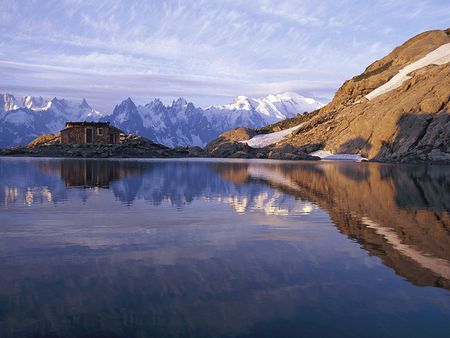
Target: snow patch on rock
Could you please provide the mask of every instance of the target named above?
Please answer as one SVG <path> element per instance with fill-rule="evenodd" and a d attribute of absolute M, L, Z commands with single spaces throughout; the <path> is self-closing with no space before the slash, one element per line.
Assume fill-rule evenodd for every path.
<path fill-rule="evenodd" d="M 245 143 L 249 146 L 253 148 L 262 148 L 272 144 L 278 143 L 279 142 L 287 136 L 299 128 L 302 125 L 297 125 L 297 126 L 280 131 L 267 134 L 265 134 L 257 135 L 250 139 L 249 140 L 241 141 L 241 143 Z"/>
<path fill-rule="evenodd" d="M 342 154 L 344 153 L 338 154 L 334 154 L 328 151 L 320 150 L 313 152 L 308 155 L 320 157 L 323 160 L 347 161 L 349 161 L 360 162 L 366 160 L 368 160 L 359 154 Z"/>
<path fill-rule="evenodd" d="M 386 93 L 399 87 L 407 80 L 411 78 L 408 74 L 414 71 L 429 65 L 435 64 L 436 65 L 441 65 L 450 62 L 450 43 L 448 43 L 443 45 L 431 52 L 426 55 L 422 58 L 408 65 L 403 68 L 393 77 L 387 82 L 381 86 L 377 88 L 365 96 L 369 101 L 381 95 Z"/>

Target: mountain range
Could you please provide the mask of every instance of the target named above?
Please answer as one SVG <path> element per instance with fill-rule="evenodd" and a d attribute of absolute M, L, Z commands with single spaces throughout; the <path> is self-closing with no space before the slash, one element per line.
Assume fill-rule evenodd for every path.
<path fill-rule="evenodd" d="M 54 133 L 64 128 L 65 122 L 70 121 L 91 121 L 100 119 L 103 115 L 89 106 L 85 99 L 78 103 L 62 99 L 54 98 L 50 100 L 39 97 L 24 96 L 21 100 L 17 100 L 13 95 L 7 93 L 0 96 L 0 147 L 8 147 L 26 144 L 35 138 L 46 133 Z"/>
<path fill-rule="evenodd" d="M 171 149 L 167 156 L 195 156 L 308 160 L 328 159 L 361 161 L 366 159 L 382 162 L 421 162 L 450 163 L 450 29 L 424 32 L 410 39 L 384 57 L 372 63 L 360 74 L 344 82 L 337 91 L 332 101 L 323 107 L 319 102 L 294 93 L 286 93 L 255 99 L 239 96 L 230 104 L 200 108 L 180 97 L 167 106 L 158 98 L 144 105 L 137 105 L 129 98 L 117 105 L 111 114 L 102 114 L 90 107 L 85 100 L 77 103 L 56 99 L 49 100 L 26 96 L 19 101 L 9 94 L 0 96 L 0 147 L 25 144 L 41 134 L 58 132 L 67 120 L 91 120 L 108 121 L 130 134 L 142 135 L 155 142 L 172 147 L 183 145 L 207 146 L 199 152 L 198 148 L 183 148 Z M 157 156 L 152 152 L 148 153 L 145 144 L 156 145 L 142 140 L 142 156 Z M 27 154 L 27 148 L 12 150 L 13 154 Z M 57 135 L 52 139 L 46 134 L 45 142 L 57 142 Z M 102 156 L 117 156 L 122 153 L 101 153 Z M 32 154 L 43 154 L 42 150 L 31 149 Z M 134 153 L 125 145 L 128 157 Z M 81 154 L 74 152 L 77 156 L 88 156 L 92 153 Z M 34 146 L 38 147 L 44 141 L 40 140 Z"/>
<path fill-rule="evenodd" d="M 47 99 L 40 97 L 25 96 L 18 100 L 12 95 L 7 93 L 0 96 L 0 147 L 7 147 L 27 144 L 35 138 L 46 133 L 55 133 L 64 128 L 65 122 L 70 121 L 107 121 L 129 134 L 137 134 L 170 147 L 187 145 L 192 146 L 204 146 L 223 132 L 238 127 L 258 128 L 288 118 L 320 108 L 324 105 L 311 98 L 307 98 L 295 93 L 288 92 L 256 99 L 239 96 L 230 104 L 200 108 L 182 98 L 175 100 L 170 105 L 165 105 L 160 99 L 156 99 L 144 105 L 137 105 L 129 98 L 116 105 L 111 114 L 102 113 L 92 108 L 84 98 L 80 103 L 57 98 Z"/>

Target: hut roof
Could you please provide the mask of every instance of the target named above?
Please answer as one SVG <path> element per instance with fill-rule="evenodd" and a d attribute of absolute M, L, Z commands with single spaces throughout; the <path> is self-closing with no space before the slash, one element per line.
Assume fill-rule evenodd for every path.
<path fill-rule="evenodd" d="M 74 127 L 95 127 L 99 128 L 103 127 L 107 127 L 112 131 L 117 131 L 115 132 L 126 134 L 122 130 L 114 126 L 110 125 L 110 122 L 98 122 L 78 121 L 67 121 L 65 128 L 61 131 L 64 131 Z"/>
<path fill-rule="evenodd" d="M 70 121 L 66 122 L 66 129 L 67 127 L 76 126 L 84 126 L 101 127 L 107 127 L 111 124 L 108 122 L 97 122 L 79 121 Z"/>

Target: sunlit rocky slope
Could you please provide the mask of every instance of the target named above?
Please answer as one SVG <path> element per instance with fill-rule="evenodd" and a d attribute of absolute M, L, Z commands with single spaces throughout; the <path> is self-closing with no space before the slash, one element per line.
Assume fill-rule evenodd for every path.
<path fill-rule="evenodd" d="M 430 31 L 415 36 L 383 58 L 373 63 L 361 74 L 347 81 L 340 87 L 332 101 L 327 106 L 310 114 L 296 117 L 259 129 L 243 129 L 226 133 L 208 145 L 208 150 L 212 156 L 232 156 L 237 153 L 240 158 L 244 151 L 250 157 L 270 157 L 272 153 L 288 148 L 297 152 L 312 153 L 320 149 L 333 154 L 339 153 L 358 154 L 370 160 L 385 161 L 419 161 L 450 162 L 450 29 Z M 276 132 L 292 128 L 286 135 L 274 134 L 270 145 L 255 142 L 254 136 Z"/>

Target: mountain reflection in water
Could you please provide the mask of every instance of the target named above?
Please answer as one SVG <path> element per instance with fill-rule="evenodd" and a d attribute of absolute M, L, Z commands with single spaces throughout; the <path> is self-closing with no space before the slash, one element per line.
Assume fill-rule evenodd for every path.
<path fill-rule="evenodd" d="M 366 336 L 431 333 L 438 335 L 447 331 L 427 324 L 435 321 L 450 322 L 448 291 L 414 286 L 433 286 L 450 290 L 450 167 L 444 166 L 388 165 L 369 163 L 316 163 L 231 160 L 90 160 L 0 159 L 0 190 L 2 223 L 0 227 L 0 332 L 6 332 L 5 336 L 25 335 L 172 336 L 263 335 L 330 336 L 349 333 Z M 420 310 L 435 317 L 411 325 L 410 319 L 424 315 Z M 407 280 L 407 285 L 397 284 L 403 279 L 389 275 L 389 270 Z M 384 265 L 379 265 L 370 256 L 378 257 Z M 399 304 L 409 304 L 410 309 L 401 308 Z M 411 318 L 398 314 L 412 312 Z M 348 311 L 343 318 L 342 307 Z"/>
<path fill-rule="evenodd" d="M 356 165 L 352 163 L 327 163 L 306 165 L 285 164 L 247 165 L 231 168 L 217 167 L 217 171 L 227 178 L 235 182 L 248 182 L 252 180 L 258 180 L 285 193 L 316 204 L 328 212 L 333 222 L 342 233 L 359 242 L 369 253 L 380 257 L 387 266 L 391 267 L 398 273 L 417 285 L 431 285 L 450 288 L 450 211 L 450 177 L 448 168 L 439 166 L 408 166 L 372 164 Z"/>

